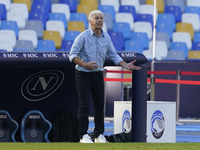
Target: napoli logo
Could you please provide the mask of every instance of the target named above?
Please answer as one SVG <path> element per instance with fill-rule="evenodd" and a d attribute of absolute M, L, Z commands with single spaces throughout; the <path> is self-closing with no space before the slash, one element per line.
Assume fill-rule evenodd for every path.
<path fill-rule="evenodd" d="M 30 134 L 32 138 L 33 137 L 36 137 L 37 136 L 37 132 L 35 130 L 31 130 Z"/>
<path fill-rule="evenodd" d="M 156 139 L 160 139 L 162 136 L 164 132 L 165 126 L 165 121 L 164 116 L 160 110 L 156 110 L 153 114 L 151 118 L 151 130 L 152 134 Z"/>
<path fill-rule="evenodd" d="M 44 71 L 38 72 L 28 77 L 23 83 L 21 87 L 21 92 L 24 98 L 30 101 L 39 101 L 44 99 L 48 97 L 52 94 L 59 88 L 62 83 L 64 79 L 64 74 L 62 71 L 56 70 L 48 70 Z"/>
<path fill-rule="evenodd" d="M 130 125 L 132 125 L 130 112 L 127 110 L 125 110 L 122 117 L 122 131 L 126 133 L 129 133 L 131 130 L 132 126 Z"/>

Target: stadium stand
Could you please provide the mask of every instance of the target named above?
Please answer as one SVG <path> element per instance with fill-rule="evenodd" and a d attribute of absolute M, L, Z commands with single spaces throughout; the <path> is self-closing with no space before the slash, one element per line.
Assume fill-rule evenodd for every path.
<path fill-rule="evenodd" d="M 49 31 L 58 31 L 60 33 L 61 39 L 64 39 L 65 31 L 64 23 L 62 21 L 52 20 L 48 20 L 46 23 L 46 30 Z"/>
<path fill-rule="evenodd" d="M 158 13 L 164 13 L 164 9 L 165 5 L 164 0 L 160 0 L 156 1 L 156 6 Z M 146 4 L 153 5 L 154 5 L 154 0 L 146 0 Z M 141 3 L 140 2 L 140 4 L 141 4 Z"/>
<path fill-rule="evenodd" d="M 139 13 L 140 5 L 140 1 L 138 0 L 131 1 L 129 0 L 121 0 L 121 5 L 125 5 L 134 6 L 136 10 L 137 15 Z"/>
<path fill-rule="evenodd" d="M 30 0 L 13 0 L 13 3 L 21 3 L 27 5 L 28 10 L 30 13 L 31 9 L 32 1 Z"/>
<path fill-rule="evenodd" d="M 0 4 L 4 4 L 6 8 L 6 11 L 10 11 L 11 0 L 0 0 Z"/>
<path fill-rule="evenodd" d="M 34 48 L 35 50 L 37 48 L 38 40 L 36 32 L 33 30 L 21 30 L 20 29 L 19 34 L 18 40 L 28 40 L 32 41 Z"/>
<path fill-rule="evenodd" d="M 133 20 L 135 20 L 137 16 L 137 15 L 136 11 L 135 6 L 125 5 L 120 5 L 119 8 L 119 12 L 130 13 L 132 14 L 133 18 Z"/>
<path fill-rule="evenodd" d="M 85 13 L 86 15 L 87 17 L 92 10 L 93 10 L 92 7 L 92 6 L 85 4 L 78 4 L 77 8 L 77 12 L 80 13 Z"/>
<path fill-rule="evenodd" d="M 106 13 L 104 15 L 104 21 L 107 27 L 108 32 L 109 31 L 113 29 L 113 25 L 112 16 L 110 14 Z"/>
<path fill-rule="evenodd" d="M 142 41 L 136 40 L 126 40 L 125 43 L 125 50 L 123 51 L 125 51 L 132 52 L 130 51 L 134 52 L 143 53 L 143 50 Z"/>
<path fill-rule="evenodd" d="M 186 32 L 190 34 L 191 40 L 192 41 L 194 36 L 194 32 L 193 27 L 191 23 L 186 23 L 180 22 L 176 24 L 176 32 Z"/>
<path fill-rule="evenodd" d="M 200 42 L 200 33 L 199 32 L 195 32 L 194 35 L 193 43 L 194 42 Z"/>
<path fill-rule="evenodd" d="M 38 20 L 27 20 L 26 23 L 25 29 L 28 30 L 34 30 L 36 32 L 37 36 L 38 39 L 42 39 L 43 37 L 44 27 L 42 21 Z"/>
<path fill-rule="evenodd" d="M 51 8 L 51 12 L 56 13 L 64 13 L 68 22 L 70 19 L 70 9 L 68 5 L 66 4 L 52 4 Z"/>
<path fill-rule="evenodd" d="M 181 8 L 181 9 L 182 14 L 185 10 L 185 7 L 186 5 L 184 0 L 167 0 L 167 5 L 178 6 Z"/>
<path fill-rule="evenodd" d="M 170 47 L 170 40 L 169 35 L 165 32 L 156 32 L 156 41 L 162 41 L 166 42 L 168 50 Z"/>
<path fill-rule="evenodd" d="M 122 32 L 125 39 L 125 40 L 129 40 L 131 36 L 130 37 L 131 33 L 131 29 L 129 23 L 123 22 L 114 22 L 113 29 L 113 31 L 120 32 Z"/>
<path fill-rule="evenodd" d="M 19 12 L 24 15 L 25 20 L 29 19 L 28 18 L 28 14 L 29 14 L 28 8 L 26 4 L 18 3 L 11 3 L 11 6 L 10 11 L 13 12 Z"/>
<path fill-rule="evenodd" d="M 68 24 L 68 29 L 66 30 L 71 31 L 77 31 L 82 32 L 86 29 L 85 26 L 84 22 L 80 21 L 69 21 Z"/>
<path fill-rule="evenodd" d="M 10 42 L 13 48 L 16 46 L 16 36 L 14 31 L 12 30 L 0 30 L 0 40 L 5 40 Z"/>
<path fill-rule="evenodd" d="M 69 7 L 71 12 L 77 12 L 77 6 L 78 4 L 76 0 L 59 0 L 59 3 L 63 4 L 67 4 Z"/>
<path fill-rule="evenodd" d="M 99 0 L 26 0 L 0 0 L 0 15 L 1 21 L 0 26 L 0 30 L 14 30 L 16 37 L 15 41 L 21 40 L 18 35 L 20 30 L 32 30 L 36 32 L 37 40 L 50 40 L 55 41 L 49 37 L 43 35 L 45 31 L 59 31 L 60 35 L 58 42 L 55 44 L 56 50 L 64 50 L 62 46 L 65 41 L 74 41 L 76 36 L 89 27 L 88 16 L 89 12 L 94 9 L 100 9 L 104 14 L 104 20 L 103 31 L 110 33 L 121 32 L 124 37 L 124 42 L 120 43 L 113 39 L 113 45 L 120 51 L 125 50 L 125 42 L 129 40 L 136 40 L 138 37 L 142 42 L 143 50 L 149 50 L 149 43 L 153 37 L 153 30 L 154 1 L 152 0 Z M 171 44 L 176 43 L 185 43 L 189 50 L 193 49 L 193 43 L 200 42 L 200 33 L 199 35 L 200 27 L 200 4 L 195 0 L 159 0 L 156 4 L 156 13 L 157 17 L 156 26 L 156 41 L 164 41 L 167 45 L 167 49 L 171 51 Z M 62 26 L 62 33 L 60 30 L 61 28 L 53 29 L 45 26 L 51 21 L 61 21 L 64 25 L 64 30 Z M 174 37 L 177 33 L 189 33 L 190 41 L 187 35 L 178 39 Z M 121 28 L 117 25 L 119 23 L 128 23 L 129 26 Z M 12 47 L 12 50 L 26 50 L 20 48 Z M 39 46 L 34 46 L 35 51 Z M 128 17 L 125 17 L 125 13 Z M 151 29 L 148 27 L 151 26 Z"/>
<path fill-rule="evenodd" d="M 52 11 L 51 10 L 52 5 L 52 1 L 48 0 L 34 0 L 33 3 L 34 4 L 40 4 L 48 6 L 47 7 L 48 12 Z"/>
<path fill-rule="evenodd" d="M 22 51 L 20 50 L 25 51 L 34 51 L 34 47 L 32 41 L 30 40 L 17 40 L 16 42 L 16 46 L 14 50 L 12 51 Z"/>
<path fill-rule="evenodd" d="M 200 42 L 194 42 L 193 41 L 191 50 L 199 50 L 200 52 Z"/>
<path fill-rule="evenodd" d="M 65 31 L 64 41 L 65 40 L 67 40 L 74 41 L 77 36 L 82 32 L 78 31 Z"/>
<path fill-rule="evenodd" d="M 116 15 L 115 11 L 114 6 L 110 5 L 99 5 L 98 8 L 98 10 L 102 11 L 104 14 L 110 14 L 112 17 L 112 21 L 115 21 L 115 13 Z"/>
<path fill-rule="evenodd" d="M 150 14 L 138 14 L 136 20 L 137 21 L 141 21 L 142 23 L 142 21 L 151 23 L 152 29 L 153 31 L 153 16 Z"/>
<path fill-rule="evenodd" d="M 162 59 L 165 60 L 186 60 L 183 52 L 178 50 L 173 50 L 175 51 L 168 51 L 167 54 L 166 58 Z"/>
<path fill-rule="evenodd" d="M 147 22 L 142 22 L 138 21 L 140 22 L 135 22 L 134 32 L 143 32 L 147 33 L 149 41 L 152 40 L 153 33 L 152 28 L 152 27 L 151 23 Z"/>
<path fill-rule="evenodd" d="M 182 14 L 181 9 L 179 6 L 170 5 L 166 5 L 164 11 L 164 13 L 170 13 L 174 15 L 176 23 L 177 22 L 181 22 L 181 18 Z"/>
<path fill-rule="evenodd" d="M 156 11 L 155 9 L 156 13 L 154 17 L 154 6 L 152 5 L 142 4 L 144 5 L 140 5 L 139 10 L 139 14 L 149 14 L 153 16 L 153 19 L 156 19 L 157 22 L 157 19 L 158 13 L 156 8 L 155 7 Z"/>
<path fill-rule="evenodd" d="M 56 51 L 56 49 L 55 44 L 53 40 L 38 40 L 38 45 L 37 49 L 33 50 L 36 51 Z"/>
<path fill-rule="evenodd" d="M 149 48 L 149 41 L 147 33 L 143 32 L 132 32 L 131 35 L 131 40 L 138 40 L 142 41 L 143 48 L 144 50 Z"/>
<path fill-rule="evenodd" d="M 80 21 L 84 22 L 85 26 L 85 28 L 88 28 L 88 21 L 87 17 L 85 13 L 71 13 L 70 17 L 70 21 Z"/>
<path fill-rule="evenodd" d="M 90 5 L 93 10 L 97 10 L 98 8 L 98 0 L 80 0 L 80 4 L 83 4 Z"/>
<path fill-rule="evenodd" d="M 182 23 L 191 23 L 193 28 L 194 32 L 199 32 L 200 30 L 200 25 L 199 21 L 200 23 L 199 15 L 194 13 L 183 13 L 182 16 Z"/>
<path fill-rule="evenodd" d="M 6 8 L 5 4 L 1 4 L 0 2 L 0 16 L 1 20 L 6 20 L 7 11 Z"/>
<path fill-rule="evenodd" d="M 191 49 L 192 43 L 190 34 L 186 32 L 174 32 L 172 38 L 172 42 L 185 42 L 187 45 L 187 47 L 190 51 Z"/>
<path fill-rule="evenodd" d="M 0 40 L 0 49 L 5 49 L 5 50 L 10 52 L 13 51 L 13 47 L 10 43 L 10 41 L 6 40 Z"/>
<path fill-rule="evenodd" d="M 67 24 L 68 22 L 64 13 L 49 13 L 49 20 L 60 21 L 62 21 L 64 25 L 64 28 L 67 29 Z"/>
<path fill-rule="evenodd" d="M 8 12 L 7 13 L 7 20 L 10 21 L 16 21 L 19 29 L 20 29 L 20 30 L 25 28 L 26 22 L 26 20 L 23 14 L 24 13 L 18 12 L 14 12 L 10 11 Z"/>
<path fill-rule="evenodd" d="M 188 60 L 200 60 L 200 51 L 189 51 L 188 54 L 188 58 L 187 56 Z"/>
<path fill-rule="evenodd" d="M 61 48 L 61 44 L 62 40 L 59 32 L 57 31 L 46 31 L 45 29 L 43 36 L 43 40 L 53 40 L 55 44 L 56 49 L 60 49 Z"/>
<path fill-rule="evenodd" d="M 170 47 L 170 51 L 178 51 L 176 50 L 181 51 L 182 51 L 184 55 L 184 56 L 186 60 L 188 55 L 188 51 L 189 51 L 186 43 L 184 42 L 171 42 Z"/>
<path fill-rule="evenodd" d="M 69 40 L 62 40 L 61 49 L 65 51 L 70 51 L 71 47 L 73 43 L 73 41 Z"/>
<path fill-rule="evenodd" d="M 129 23 L 131 30 L 132 31 L 134 31 L 134 22 L 133 17 L 131 13 L 124 13 L 120 12 L 122 13 L 116 13 L 115 18 L 115 22 L 124 22 Z"/>
<path fill-rule="evenodd" d="M 119 0 L 108 0 L 110 1 L 106 0 L 102 0 L 100 1 L 101 5 L 110 5 L 114 7 L 115 13 L 119 12 L 119 7 L 120 5 Z"/>

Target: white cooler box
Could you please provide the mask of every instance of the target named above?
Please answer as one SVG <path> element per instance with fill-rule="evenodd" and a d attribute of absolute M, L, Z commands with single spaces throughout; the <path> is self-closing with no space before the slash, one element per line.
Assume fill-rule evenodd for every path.
<path fill-rule="evenodd" d="M 175 143 L 176 141 L 176 103 L 174 102 L 169 102 L 151 101 L 147 101 L 147 143 Z M 131 101 L 115 101 L 114 104 L 114 134 L 120 133 L 123 132 L 130 132 L 132 126 L 131 123 L 132 103 Z"/>

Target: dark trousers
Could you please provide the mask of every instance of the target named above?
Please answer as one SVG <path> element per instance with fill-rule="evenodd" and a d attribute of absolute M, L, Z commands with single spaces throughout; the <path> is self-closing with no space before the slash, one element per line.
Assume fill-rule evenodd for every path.
<path fill-rule="evenodd" d="M 98 137 L 99 134 L 103 134 L 104 130 L 104 85 L 103 72 L 98 72 L 90 73 L 78 71 L 76 69 L 76 83 L 79 99 L 79 121 L 80 133 L 80 137 L 81 139 L 84 134 L 87 134 L 87 132 L 89 124 L 89 118 L 88 118 L 90 110 L 90 101 L 92 95 L 93 104 L 94 108 L 94 121 L 95 125 L 94 134 L 95 138 Z"/>

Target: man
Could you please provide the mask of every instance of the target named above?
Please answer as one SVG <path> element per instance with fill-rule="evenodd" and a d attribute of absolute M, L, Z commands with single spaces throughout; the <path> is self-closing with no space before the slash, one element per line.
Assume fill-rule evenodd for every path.
<path fill-rule="evenodd" d="M 103 135 L 104 131 L 104 86 L 103 71 L 103 67 L 106 55 L 108 55 L 115 64 L 123 67 L 129 70 L 140 70 L 140 67 L 134 65 L 135 61 L 128 63 L 124 62 L 120 56 L 117 53 L 108 34 L 102 30 L 103 24 L 103 16 L 104 16 L 102 12 L 98 10 L 94 10 L 89 14 L 88 19 L 90 24 L 90 28 L 78 35 L 73 44 L 70 53 L 69 59 L 76 64 L 76 72 L 75 76 L 76 80 L 76 84 L 79 98 L 79 114 L 80 138 L 80 143 L 93 143 L 93 142 L 87 132 L 89 122 L 88 118 L 90 106 L 90 93 L 93 101 L 94 111 L 95 109 L 94 116 L 94 121 L 95 125 L 94 134 L 95 138 L 94 142 L 101 143 L 106 143 L 106 139 Z"/>

